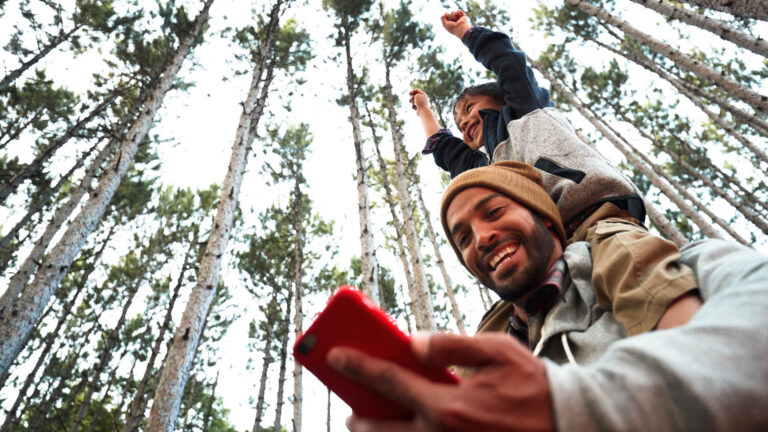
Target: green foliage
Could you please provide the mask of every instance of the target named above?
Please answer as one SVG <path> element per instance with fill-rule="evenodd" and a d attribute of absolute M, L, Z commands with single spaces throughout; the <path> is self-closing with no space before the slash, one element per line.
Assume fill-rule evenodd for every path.
<path fill-rule="evenodd" d="M 454 100 L 465 87 L 465 73 L 459 61 L 455 59 L 449 63 L 444 62 L 445 54 L 444 47 L 435 47 L 430 49 L 419 58 L 416 66 L 418 78 L 411 82 L 411 87 L 423 90 L 427 94 L 432 105 L 433 111 L 443 128 L 449 127 L 447 119 L 453 119 L 451 108 Z"/>
<path fill-rule="evenodd" d="M 303 71 L 313 56 L 310 37 L 307 31 L 300 27 L 300 23 L 295 18 L 290 18 L 281 25 L 272 37 L 272 42 L 266 55 L 266 68 L 279 69 L 291 74 Z M 262 48 L 267 38 L 269 18 L 260 14 L 256 19 L 257 24 L 233 30 L 227 29 L 233 32 L 231 39 L 246 50 L 246 55 L 236 55 L 237 58 L 243 60 L 247 59 L 251 64 L 260 64 L 262 60 Z M 241 74 L 247 71 L 240 71 Z M 247 72 L 250 72 L 251 66 Z"/>

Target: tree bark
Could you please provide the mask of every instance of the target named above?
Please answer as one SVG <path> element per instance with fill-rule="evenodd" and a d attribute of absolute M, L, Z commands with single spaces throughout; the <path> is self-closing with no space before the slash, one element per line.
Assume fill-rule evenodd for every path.
<path fill-rule="evenodd" d="M 373 241 L 373 233 L 371 227 L 371 219 L 368 192 L 367 168 L 363 151 L 359 115 L 356 99 L 357 99 L 355 84 L 356 78 L 352 67 L 351 44 L 351 36 L 348 29 L 348 25 L 344 25 L 343 35 L 345 52 L 347 96 L 350 113 L 349 119 L 353 129 L 353 139 L 355 151 L 359 219 L 360 225 L 361 258 L 362 270 L 362 291 L 377 304 L 379 303 L 378 268 Z"/>
<path fill-rule="evenodd" d="M 387 110 L 387 118 L 392 136 L 394 149 L 395 183 L 403 220 L 406 241 L 408 246 L 411 266 L 413 273 L 414 285 L 410 287 L 410 294 L 417 326 L 417 330 L 435 330 L 434 311 L 423 259 L 421 253 L 421 247 L 414 219 L 413 205 L 408 189 L 408 177 L 405 171 L 402 140 L 399 123 L 396 117 L 390 77 L 391 68 L 386 58 L 384 59 L 385 69 L 384 99 Z"/>
<path fill-rule="evenodd" d="M 383 187 L 385 192 L 385 196 L 392 218 L 392 224 L 395 230 L 395 242 L 397 245 L 398 253 L 403 269 L 407 285 L 410 287 L 414 285 L 413 276 L 410 267 L 409 261 L 403 241 L 402 223 L 398 214 L 390 182 L 386 163 L 382 156 L 379 144 L 380 140 L 376 133 L 373 118 L 367 105 L 368 104 L 364 104 L 369 121 L 375 150 L 377 155 L 378 164 Z"/>
<path fill-rule="evenodd" d="M 158 336 L 156 337 L 141 380 L 138 385 L 134 397 L 130 403 L 123 429 L 123 432 L 133 432 L 138 429 L 140 423 L 143 418 L 147 403 L 145 396 L 148 391 L 148 385 L 151 378 L 155 362 L 165 339 L 165 335 L 168 330 L 176 300 L 177 300 L 187 272 L 190 267 L 190 260 L 197 245 L 199 233 L 199 228 L 194 234 L 193 238 L 185 254 L 181 269 L 168 304 L 164 318 L 159 330 Z"/>
<path fill-rule="evenodd" d="M 117 90 L 113 94 L 108 97 L 92 110 L 89 114 L 67 129 L 63 135 L 59 137 L 44 151 L 5 184 L 0 187 L 0 202 L 4 202 L 7 197 L 16 190 L 21 183 L 33 174 L 41 169 L 43 164 L 51 158 L 59 148 L 60 148 L 79 132 L 94 118 L 106 109 L 115 99 L 118 95 Z"/>
<path fill-rule="evenodd" d="M 711 18 L 699 13 L 658 0 L 631 0 L 651 9 L 670 18 L 679 20 L 687 24 L 695 26 L 713 33 L 723 39 L 733 43 L 740 47 L 751 51 L 764 57 L 768 57 L 768 42 L 760 37 L 756 38 L 724 22 Z M 768 2 L 764 2 L 763 8 L 768 8 Z M 732 4 L 737 2 L 729 1 Z"/>
<path fill-rule="evenodd" d="M 660 178 L 654 174 L 652 170 L 637 157 L 615 136 L 603 125 L 601 121 L 588 111 L 580 101 L 566 88 L 547 71 L 539 66 L 536 62 L 529 60 L 532 66 L 541 72 L 544 77 L 549 81 L 553 89 L 565 98 L 571 106 L 575 108 L 607 139 L 613 144 L 616 149 L 620 151 L 629 162 L 641 172 L 658 188 L 690 219 L 709 237 L 720 237 L 718 233 L 714 231 L 710 224 L 700 217 L 698 213 L 693 208 L 680 198 L 674 190 Z"/>
<path fill-rule="evenodd" d="M 0 322 L 0 374 L 5 373 L 26 342 L 34 326 L 58 285 L 84 244 L 88 236 L 94 229 L 117 188 L 123 176 L 128 169 L 140 144 L 146 135 L 166 93 L 172 86 L 184 60 L 191 50 L 192 45 L 201 33 L 212 0 L 207 0 L 200 14 L 196 18 L 191 31 L 181 42 L 171 62 L 167 67 L 139 117 L 122 142 L 117 156 L 101 179 L 98 186 L 80 213 L 72 222 L 67 230 L 42 265 L 33 283 L 27 288 L 19 299 L 12 315 L 6 315 Z"/>
<path fill-rule="evenodd" d="M 70 31 L 61 34 L 55 38 L 39 52 L 30 59 L 25 62 L 18 68 L 6 75 L 0 82 L 0 90 L 6 87 L 20 76 L 27 70 L 34 65 L 58 46 L 65 41 L 81 28 L 84 24 L 77 24 Z"/>
<path fill-rule="evenodd" d="M 611 24 L 642 43 L 654 51 L 659 53 L 671 60 L 677 65 L 698 75 L 702 78 L 720 87 L 725 91 L 742 100 L 757 110 L 768 113 L 768 97 L 753 91 L 701 62 L 693 59 L 676 49 L 631 26 L 627 22 L 612 15 L 606 11 L 583 0 L 565 0 L 570 4 L 586 13 Z"/>
<path fill-rule="evenodd" d="M 685 2 L 696 6 L 715 10 L 728 13 L 739 18 L 751 18 L 765 21 L 768 20 L 768 2 L 764 0 L 682 0 Z"/>
<path fill-rule="evenodd" d="M 243 106 L 227 173 L 224 180 L 215 218 L 198 274 L 198 281 L 192 290 L 188 304 L 176 333 L 160 378 L 147 425 L 149 431 L 169 431 L 173 429 L 180 405 L 180 399 L 191 367 L 193 355 L 199 343 L 200 331 L 215 294 L 223 255 L 226 251 L 232 225 L 236 211 L 240 189 L 247 164 L 253 138 L 250 127 L 259 92 L 259 84 L 262 72 L 262 64 L 258 64 L 254 69 L 249 91 Z M 270 13 L 270 22 L 266 40 L 262 47 L 262 59 L 265 59 L 278 24 L 283 0 L 277 0 Z"/>
<path fill-rule="evenodd" d="M 293 229 L 295 234 L 294 255 L 295 262 L 294 275 L 294 331 L 295 339 L 297 339 L 303 328 L 303 307 L 302 303 L 303 293 L 302 294 L 304 232 L 303 221 L 303 202 L 300 184 L 299 174 L 296 172 L 295 176 L 293 196 L 294 206 L 294 214 Z M 302 366 L 298 362 L 294 362 L 293 378 L 294 382 L 293 395 L 293 432 L 301 432 L 302 426 Z"/>
<path fill-rule="evenodd" d="M 654 225 L 663 236 L 671 240 L 679 249 L 689 242 L 686 239 L 674 226 L 655 205 L 648 200 L 644 200 L 645 204 L 646 212 L 649 218 Z"/>
<path fill-rule="evenodd" d="M 285 381 L 289 333 L 290 333 L 290 320 L 293 291 L 289 289 L 289 295 L 286 304 L 286 309 L 285 317 L 283 322 L 285 327 L 281 335 L 280 363 L 278 379 L 278 389 L 276 399 L 275 418 L 273 426 L 273 431 L 282 431 L 281 420 L 282 415 L 284 387 Z"/>
<path fill-rule="evenodd" d="M 453 316 L 460 334 L 466 334 L 465 326 L 463 320 L 463 316 L 456 300 L 453 284 L 448 273 L 441 253 L 439 249 L 439 243 L 432 224 L 430 214 L 424 201 L 418 179 L 410 164 L 407 166 L 412 186 L 416 192 L 420 207 L 424 217 L 424 221 L 430 241 L 432 245 L 437 263 L 442 275 L 447 296 L 448 296 Z"/>

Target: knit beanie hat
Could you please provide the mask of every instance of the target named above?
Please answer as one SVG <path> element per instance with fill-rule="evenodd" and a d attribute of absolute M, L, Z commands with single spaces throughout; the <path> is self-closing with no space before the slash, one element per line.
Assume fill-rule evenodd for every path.
<path fill-rule="evenodd" d="M 441 222 L 446 235 L 461 263 L 466 266 L 462 258 L 460 251 L 453 241 L 446 219 L 447 210 L 454 197 L 463 190 L 474 187 L 482 187 L 497 191 L 505 195 L 536 214 L 541 218 L 552 222 L 552 228 L 563 246 L 566 244 L 566 237 L 558 208 L 543 187 L 542 177 L 536 168 L 521 162 L 513 161 L 502 161 L 489 166 L 468 170 L 461 174 L 451 181 L 443 195 L 441 207 Z"/>

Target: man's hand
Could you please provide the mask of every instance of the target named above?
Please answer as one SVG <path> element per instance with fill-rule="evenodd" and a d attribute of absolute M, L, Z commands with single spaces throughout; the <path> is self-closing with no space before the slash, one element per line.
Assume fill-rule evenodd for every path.
<path fill-rule="evenodd" d="M 419 89 L 414 89 L 409 92 L 409 102 L 414 110 L 416 111 L 417 115 L 421 115 L 423 107 L 429 109 L 429 103 L 427 95 L 423 91 Z"/>
<path fill-rule="evenodd" d="M 352 432 L 445 431 L 530 431 L 554 430 L 551 410 L 550 391 L 543 363 L 511 337 L 503 334 L 482 334 L 471 338 L 452 334 L 420 334 L 412 337 L 412 349 L 417 358 L 427 364 L 439 367 L 457 365 L 477 368 L 477 372 L 457 385 L 434 383 L 395 364 L 371 357 L 350 348 L 333 348 L 327 358 L 329 364 L 342 373 L 409 407 L 416 415 L 413 422 L 381 422 L 353 416 L 348 419 L 348 427 Z"/>
<path fill-rule="evenodd" d="M 441 18 L 442 25 L 448 32 L 461 39 L 466 32 L 471 28 L 468 18 L 464 12 L 460 10 L 455 11 L 444 14 Z"/>

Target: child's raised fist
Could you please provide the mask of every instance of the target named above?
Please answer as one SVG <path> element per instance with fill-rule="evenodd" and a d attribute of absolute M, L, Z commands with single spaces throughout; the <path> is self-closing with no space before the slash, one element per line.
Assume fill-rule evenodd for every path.
<path fill-rule="evenodd" d="M 467 30 L 471 27 L 468 18 L 464 12 L 459 10 L 446 13 L 441 17 L 441 21 L 444 28 L 450 33 L 459 38 L 461 38 Z"/>

